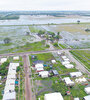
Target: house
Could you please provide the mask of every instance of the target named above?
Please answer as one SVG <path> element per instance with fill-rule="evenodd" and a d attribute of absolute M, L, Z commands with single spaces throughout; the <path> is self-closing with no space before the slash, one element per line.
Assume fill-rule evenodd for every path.
<path fill-rule="evenodd" d="M 68 61 L 64 61 L 60 63 L 62 63 L 62 65 L 66 65 L 71 63 Z"/>
<path fill-rule="evenodd" d="M 0 81 L 2 77 L 0 75 Z"/>
<path fill-rule="evenodd" d="M 35 69 L 39 68 L 43 68 L 44 67 L 43 64 L 36 64 L 35 67 Z"/>
<path fill-rule="evenodd" d="M 65 66 L 67 69 L 74 68 L 74 65 L 70 64 L 66 64 Z"/>
<path fill-rule="evenodd" d="M 67 58 L 62 59 L 65 61 L 69 61 L 69 59 Z"/>
<path fill-rule="evenodd" d="M 13 56 L 13 60 L 19 60 L 19 56 L 15 56 L 14 58 Z"/>
<path fill-rule="evenodd" d="M 74 80 L 78 83 L 86 82 L 87 81 L 86 78 L 82 77 L 84 78 L 80 78 Z"/>
<path fill-rule="evenodd" d="M 65 77 L 63 80 L 64 80 L 67 86 L 73 86 L 74 84 L 74 83 L 69 77 Z"/>
<path fill-rule="evenodd" d="M 39 76 L 42 76 L 40 77 L 45 78 L 49 76 L 49 72 L 47 71 L 41 71 L 40 73 L 39 71 Z"/>
<path fill-rule="evenodd" d="M 53 64 L 56 63 L 56 60 L 51 60 L 51 61 Z"/>
<path fill-rule="evenodd" d="M 61 56 L 62 59 L 68 58 L 65 56 Z"/>
<path fill-rule="evenodd" d="M 42 67 L 40 67 L 36 69 L 36 72 L 39 72 L 44 71 L 44 68 Z"/>
<path fill-rule="evenodd" d="M 1 58 L 0 63 L 1 64 L 2 64 L 7 61 L 7 58 Z"/>
<path fill-rule="evenodd" d="M 82 73 L 80 72 L 71 72 L 70 75 L 72 77 L 78 77 L 82 76 Z"/>
<path fill-rule="evenodd" d="M 90 100 L 90 95 L 86 96 L 82 99 L 85 100 Z"/>
<path fill-rule="evenodd" d="M 74 98 L 74 100 L 79 100 L 79 98 Z"/>
<path fill-rule="evenodd" d="M 1 100 L 16 100 L 16 92 L 7 92 L 9 93 L 5 93 L 3 96 L 3 99 Z"/>
<path fill-rule="evenodd" d="M 53 75 L 55 76 L 59 75 L 57 71 L 58 70 L 52 70 Z"/>
<path fill-rule="evenodd" d="M 90 87 L 87 87 L 83 90 L 88 94 L 90 94 Z"/>
<path fill-rule="evenodd" d="M 44 100 L 64 100 L 61 94 L 62 93 L 56 92 L 54 93 L 49 93 L 44 95 Z"/>

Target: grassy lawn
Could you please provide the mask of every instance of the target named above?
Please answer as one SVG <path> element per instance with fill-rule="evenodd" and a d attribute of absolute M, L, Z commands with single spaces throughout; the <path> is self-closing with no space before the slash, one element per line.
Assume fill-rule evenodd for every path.
<path fill-rule="evenodd" d="M 16 47 L 11 49 L 0 51 L 0 54 L 7 53 L 16 53 L 23 52 L 36 51 L 44 50 L 48 47 L 45 46 L 45 41 L 42 41 L 42 42 L 28 43 L 25 44 L 27 45 Z"/>
<path fill-rule="evenodd" d="M 66 44 L 58 44 L 64 49 L 68 48 L 64 45 Z"/>
<path fill-rule="evenodd" d="M 90 51 L 88 50 L 71 50 L 73 51 L 69 51 L 78 59 L 90 70 Z"/>
<path fill-rule="evenodd" d="M 38 33 L 39 31 L 39 29 L 34 26 L 29 26 L 29 28 L 32 34 L 33 33 Z"/>

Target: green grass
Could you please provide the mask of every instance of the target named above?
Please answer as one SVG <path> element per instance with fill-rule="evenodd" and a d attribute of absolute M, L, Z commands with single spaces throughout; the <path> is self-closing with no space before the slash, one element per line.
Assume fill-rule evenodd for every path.
<path fill-rule="evenodd" d="M 18 47 L 13 48 L 11 49 L 0 51 L 0 54 L 9 53 L 16 53 L 25 52 L 34 51 L 38 51 L 45 50 L 46 49 L 45 42 L 46 41 L 42 42 L 44 41 L 40 42 L 30 43 L 26 43 L 26 45 Z"/>
<path fill-rule="evenodd" d="M 90 70 L 90 50 L 74 50 L 70 51 L 75 57 L 79 60 Z"/>
<path fill-rule="evenodd" d="M 63 44 L 64 45 L 60 44 L 59 45 L 64 49 L 68 48 Z"/>
<path fill-rule="evenodd" d="M 29 26 L 29 28 L 32 34 L 33 33 L 38 33 L 39 31 L 39 29 L 38 29 L 33 26 Z"/>

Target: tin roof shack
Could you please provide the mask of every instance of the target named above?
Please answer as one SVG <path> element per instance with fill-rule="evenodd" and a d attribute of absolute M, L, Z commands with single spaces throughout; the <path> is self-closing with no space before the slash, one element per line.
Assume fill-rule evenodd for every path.
<path fill-rule="evenodd" d="M 58 76 L 60 74 L 56 71 L 58 70 L 52 70 L 52 72 L 54 76 Z"/>
<path fill-rule="evenodd" d="M 90 95 L 86 96 L 82 99 L 85 100 L 90 100 Z"/>
<path fill-rule="evenodd" d="M 2 64 L 7 61 L 7 58 L 1 58 L 0 60 L 0 64 Z"/>
<path fill-rule="evenodd" d="M 62 93 L 56 92 L 55 93 L 51 93 L 47 94 L 44 95 L 44 100 L 64 100 L 61 94 Z"/>
<path fill-rule="evenodd" d="M 66 86 L 73 86 L 74 84 L 74 82 L 68 77 L 66 77 L 63 79 L 66 84 Z"/>
<path fill-rule="evenodd" d="M 13 56 L 13 60 L 19 60 L 19 56 L 15 56 L 14 58 Z"/>
<path fill-rule="evenodd" d="M 41 71 L 40 73 L 39 71 L 39 76 L 41 76 L 43 78 L 47 78 L 49 76 L 49 72 L 47 71 Z"/>
<path fill-rule="evenodd" d="M 90 94 L 90 87 L 87 87 L 83 90 L 88 94 Z"/>
<path fill-rule="evenodd" d="M 71 72 L 70 75 L 72 77 L 78 77 L 82 76 L 82 73 L 80 72 Z"/>

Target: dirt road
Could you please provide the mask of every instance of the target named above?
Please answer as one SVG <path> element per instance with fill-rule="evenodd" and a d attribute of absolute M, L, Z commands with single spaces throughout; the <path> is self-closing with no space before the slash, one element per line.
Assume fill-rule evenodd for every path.
<path fill-rule="evenodd" d="M 25 100 L 32 100 L 31 87 L 31 85 L 29 75 L 29 64 L 28 57 L 29 56 L 25 55 L 23 57 L 24 66 L 25 74 Z"/>

